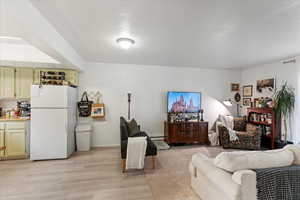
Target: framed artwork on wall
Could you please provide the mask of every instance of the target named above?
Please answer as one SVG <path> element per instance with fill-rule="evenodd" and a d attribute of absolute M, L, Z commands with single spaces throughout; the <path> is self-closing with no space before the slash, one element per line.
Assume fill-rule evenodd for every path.
<path fill-rule="evenodd" d="M 253 93 L 253 86 L 251 85 L 245 85 L 247 86 L 243 86 L 243 96 L 246 97 L 252 97 Z"/>
<path fill-rule="evenodd" d="M 251 98 L 243 98 L 243 105 L 249 107 L 251 107 Z"/>
<path fill-rule="evenodd" d="M 274 93 L 275 89 L 275 78 L 268 78 L 270 79 L 257 80 L 256 91 L 258 93 L 264 94 L 268 96 L 272 95 Z"/>
<path fill-rule="evenodd" d="M 241 95 L 237 92 L 234 96 L 234 98 L 237 103 L 241 101 Z"/>
<path fill-rule="evenodd" d="M 231 83 L 231 92 L 238 92 L 240 90 L 240 86 L 239 83 Z"/>

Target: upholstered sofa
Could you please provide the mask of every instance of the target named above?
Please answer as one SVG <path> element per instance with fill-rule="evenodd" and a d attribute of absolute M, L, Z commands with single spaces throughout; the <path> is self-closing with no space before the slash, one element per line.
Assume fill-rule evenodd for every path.
<path fill-rule="evenodd" d="M 231 141 L 230 138 L 228 129 L 224 126 L 219 124 L 217 128 L 219 133 L 220 145 L 224 148 L 233 148 L 240 149 L 255 150 L 259 150 L 261 147 L 261 141 L 262 133 L 260 128 L 247 122 L 243 117 L 239 118 L 234 118 L 234 126 L 233 131 L 234 129 L 238 138 L 238 139 L 234 141 Z"/>
<path fill-rule="evenodd" d="M 256 173 L 252 169 L 272 168 L 296 165 L 300 165 L 300 146 L 292 145 L 287 145 L 284 149 L 264 151 L 247 151 L 225 152 L 221 153 L 215 158 L 210 158 L 200 153 L 193 155 L 189 168 L 191 176 L 191 185 L 194 190 L 202 200 L 257 200 Z"/>
<path fill-rule="evenodd" d="M 145 132 L 139 131 L 133 135 L 130 136 L 130 131 L 128 125 L 128 123 L 124 117 L 120 117 L 120 143 L 121 151 L 122 167 L 122 171 L 125 172 L 126 164 L 127 151 L 128 137 L 147 137 L 147 141 L 146 156 L 152 156 L 152 167 L 154 170 L 155 166 L 155 157 L 157 154 L 157 148 L 156 146 L 150 138 Z"/>

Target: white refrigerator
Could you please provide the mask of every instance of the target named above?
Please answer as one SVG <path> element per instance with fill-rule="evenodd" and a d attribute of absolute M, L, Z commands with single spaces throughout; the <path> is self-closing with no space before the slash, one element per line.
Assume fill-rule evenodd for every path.
<path fill-rule="evenodd" d="M 31 123 L 30 146 L 30 160 L 64 159 L 69 157 L 74 152 L 75 146 L 75 138 L 74 134 L 76 123 L 77 93 L 77 89 L 67 86 L 41 85 L 32 85 L 31 92 Z"/>

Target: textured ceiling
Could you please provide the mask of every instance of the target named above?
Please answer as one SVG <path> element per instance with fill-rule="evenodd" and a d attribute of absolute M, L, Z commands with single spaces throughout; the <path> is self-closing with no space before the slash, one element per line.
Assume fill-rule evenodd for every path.
<path fill-rule="evenodd" d="M 227 68 L 244 67 L 273 61 L 300 54 L 300 0 L 228 0 L 224 1 L 216 0 L 93 0 L 32 0 L 34 6 L 38 8 L 41 12 L 53 25 L 57 30 L 87 62 L 107 62 L 133 64 L 200 67 L 213 68 Z M 119 37 L 129 37 L 137 41 L 131 50 L 120 49 L 114 41 Z"/>

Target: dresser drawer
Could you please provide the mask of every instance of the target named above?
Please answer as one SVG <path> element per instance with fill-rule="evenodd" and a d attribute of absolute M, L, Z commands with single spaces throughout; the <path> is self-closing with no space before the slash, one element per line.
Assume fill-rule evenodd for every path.
<path fill-rule="evenodd" d="M 23 122 L 7 122 L 6 125 L 6 130 L 14 130 L 25 129 L 25 123 Z"/>

